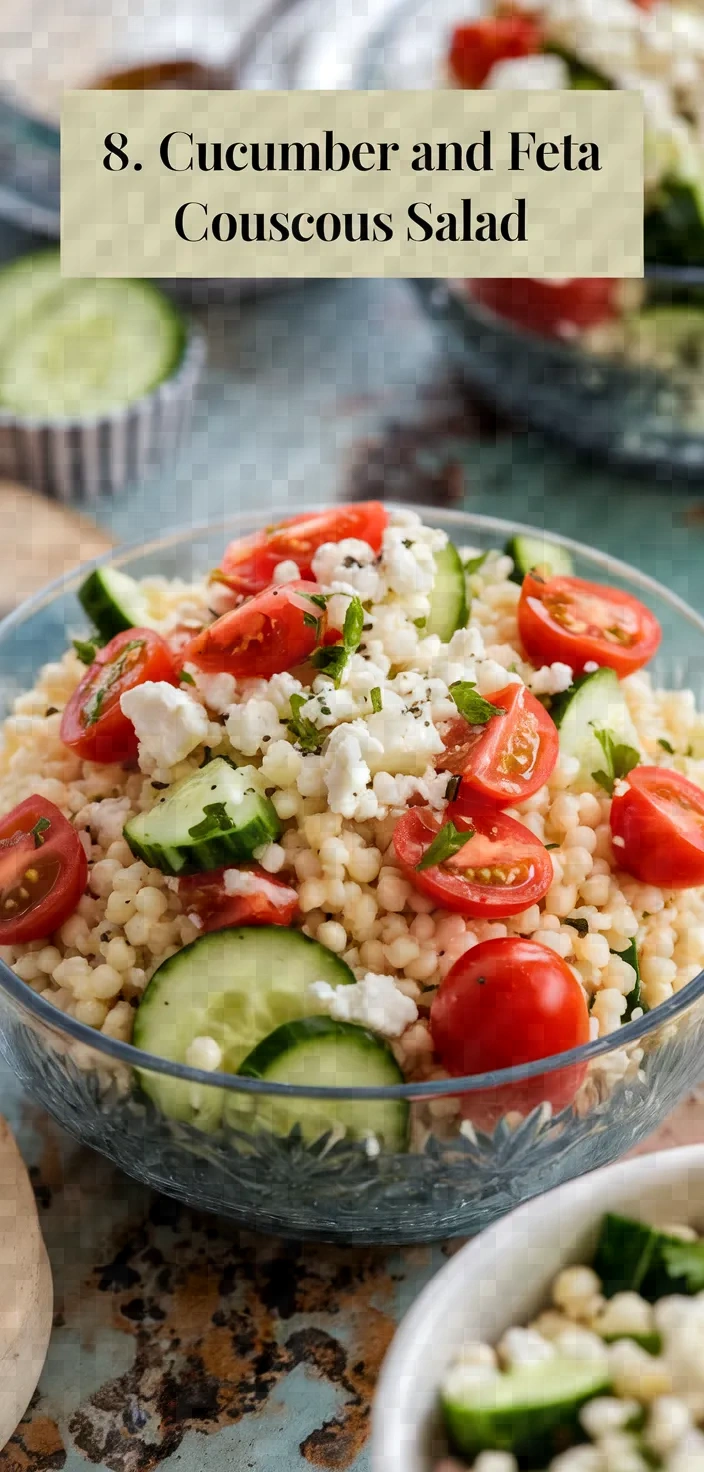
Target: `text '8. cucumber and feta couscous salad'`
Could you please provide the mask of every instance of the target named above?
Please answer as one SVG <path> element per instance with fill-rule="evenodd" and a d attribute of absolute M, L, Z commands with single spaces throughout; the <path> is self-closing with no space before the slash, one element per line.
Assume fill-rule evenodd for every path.
<path fill-rule="evenodd" d="M 455 546 L 414 512 L 370 502 L 297 517 L 227 546 L 218 570 L 194 585 L 154 577 L 138 583 L 113 567 L 91 573 L 79 595 L 95 629 L 43 672 L 4 725 L 0 764 L 0 942 L 2 955 L 29 987 L 83 1023 L 153 1054 L 199 1068 L 287 1083 L 373 1086 L 473 1075 L 547 1057 L 613 1032 L 686 985 L 704 965 L 704 723 L 689 692 L 656 691 L 643 667 L 658 648 L 660 629 L 653 615 L 631 595 L 577 579 L 567 553 L 537 538 L 516 537 L 505 552 Z M 410 1126 L 405 1101 L 293 1101 L 271 1095 L 267 1126 L 315 1137 L 333 1127 L 378 1148 L 406 1149 Z M 499 1112 L 590 1107 L 605 1085 L 597 1063 L 558 1071 L 501 1095 Z M 140 1081 L 162 1113 L 211 1130 L 227 1119 L 226 1094 L 144 1071 Z M 493 1128 L 497 1098 L 481 1092 L 431 1103 L 434 1126 Z M 638 1069 L 639 1053 L 633 1049 L 621 1069 Z"/>

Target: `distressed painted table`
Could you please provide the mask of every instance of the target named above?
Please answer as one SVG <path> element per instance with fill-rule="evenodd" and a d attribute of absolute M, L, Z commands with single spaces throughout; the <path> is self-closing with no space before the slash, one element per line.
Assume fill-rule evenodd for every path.
<path fill-rule="evenodd" d="M 366 1437 L 370 1399 L 380 1362 L 399 1315 L 450 1248 L 386 1251 L 309 1248 L 236 1233 L 142 1190 L 69 1140 L 2 1074 L 0 1104 L 15 1127 L 33 1176 L 56 1282 L 56 1322 L 48 1361 L 34 1405 L 0 1460 L 0 1472 L 77 1472 L 89 1464 L 104 1472 L 149 1472 L 153 1468 L 195 1472 L 321 1468 L 367 1469 Z M 134 539 L 253 504 L 299 505 L 339 494 L 379 494 L 456 504 L 554 527 L 629 558 L 701 607 L 704 486 L 685 491 L 613 477 L 530 435 L 509 430 L 467 401 L 446 376 L 443 359 L 410 291 L 402 283 L 316 283 L 304 291 L 284 291 L 238 309 L 203 311 L 211 348 L 210 370 L 199 401 L 193 435 L 177 466 L 115 505 L 99 507 L 98 518 L 119 538 Z M 664 1144 L 704 1133 L 696 1100 L 665 1128 Z"/>

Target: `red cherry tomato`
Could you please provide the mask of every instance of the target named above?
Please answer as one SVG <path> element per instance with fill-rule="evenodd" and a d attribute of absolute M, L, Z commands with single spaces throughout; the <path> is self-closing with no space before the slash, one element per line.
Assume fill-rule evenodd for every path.
<path fill-rule="evenodd" d="M 468 284 L 472 296 L 477 302 L 522 328 L 545 337 L 574 338 L 575 334 L 613 319 L 619 314 L 619 281 L 611 278 L 574 278 L 561 282 L 534 279 L 486 278 L 472 280 Z"/>
<path fill-rule="evenodd" d="M 586 1044 L 589 1040 L 589 1015 L 584 993 L 568 964 L 549 948 L 530 940 L 511 937 L 482 942 L 463 955 L 443 980 L 431 1008 L 430 1023 L 434 1046 L 442 1066 L 453 1076 L 469 1076 L 518 1066 Z M 556 1112 L 571 1103 L 586 1073 L 585 1064 L 577 1064 L 524 1081 L 462 1096 L 462 1112 L 483 1128 L 491 1127 L 501 1115 L 514 1108 L 524 1114 L 547 1100 Z"/>
<path fill-rule="evenodd" d="M 471 788 L 498 806 L 506 806 L 520 801 L 538 790 L 548 779 L 556 765 L 559 749 L 559 737 L 553 721 L 540 703 L 522 683 L 514 682 L 489 697 L 490 703 L 504 710 L 484 725 L 472 726 L 462 717 L 452 722 L 444 736 L 445 754 L 437 758 L 436 767 L 462 776 L 464 789 Z"/>
<path fill-rule="evenodd" d="M 619 866 L 643 882 L 669 889 L 689 888 L 704 885 L 704 791 L 677 772 L 656 766 L 637 766 L 627 777 L 628 790 L 613 798 L 610 819 L 615 854 Z"/>
<path fill-rule="evenodd" d="M 88 874 L 86 855 L 77 832 L 54 804 L 39 796 L 31 796 L 0 820 L 0 944 L 17 944 L 47 938 L 73 913 L 86 887 Z"/>
<path fill-rule="evenodd" d="M 185 913 L 194 913 L 201 919 L 203 933 L 232 926 L 249 925 L 271 925 L 290 926 L 298 909 L 298 896 L 296 890 L 275 877 L 266 873 L 260 866 L 252 865 L 242 871 L 253 876 L 257 887 L 252 894 L 228 895 L 223 882 L 224 866 L 216 870 L 185 876 L 179 879 L 179 894 Z"/>
<path fill-rule="evenodd" d="M 541 50 L 541 31 L 533 18 L 517 16 L 486 17 L 465 23 L 456 27 L 453 33 L 449 57 L 449 67 L 452 78 L 461 88 L 476 89 L 482 87 L 495 63 L 508 59 L 519 58 L 535 54 Z"/>
<path fill-rule="evenodd" d="M 132 628 L 119 633 L 99 652 L 65 707 L 60 730 L 61 741 L 85 759 L 101 763 L 121 762 L 134 759 L 139 748 L 133 725 L 121 709 L 120 698 L 128 690 L 149 681 L 177 684 L 177 675 L 169 648 L 161 637 L 149 629 Z"/>
<path fill-rule="evenodd" d="M 440 907 L 473 917 L 500 918 L 519 913 L 543 897 L 552 883 L 553 869 L 549 853 L 531 831 L 470 792 L 449 805 L 442 820 L 428 807 L 410 808 L 399 821 L 394 832 L 394 848 L 407 878 Z M 474 834 L 454 855 L 437 865 L 419 871 L 418 867 L 439 832 L 450 821 L 459 831 L 474 830 Z"/>
<path fill-rule="evenodd" d="M 518 610 L 519 633 L 528 657 L 537 665 L 561 661 L 570 666 L 576 675 L 582 673 L 587 662 L 610 667 L 622 678 L 643 666 L 656 652 L 661 640 L 661 628 L 653 614 L 631 594 L 573 577 L 551 577 L 544 581 L 530 572 L 523 581 Z"/>
<path fill-rule="evenodd" d="M 203 629 L 182 652 L 183 662 L 190 661 L 207 673 L 227 672 L 237 677 L 267 677 L 301 664 L 330 633 L 325 627 L 325 612 L 314 600 L 321 597 L 317 583 L 298 581 L 268 588 Z"/>
<path fill-rule="evenodd" d="M 230 543 L 223 557 L 220 574 L 233 590 L 241 594 L 250 595 L 260 592 L 272 583 L 275 569 L 281 561 L 291 560 L 297 564 L 301 578 L 307 580 L 313 579 L 312 560 L 319 547 L 325 543 L 354 538 L 368 543 L 376 553 L 380 552 L 383 533 L 388 521 L 388 512 L 380 502 L 370 501 L 338 507 L 318 513 L 306 513 L 294 517 L 253 535 Z"/>

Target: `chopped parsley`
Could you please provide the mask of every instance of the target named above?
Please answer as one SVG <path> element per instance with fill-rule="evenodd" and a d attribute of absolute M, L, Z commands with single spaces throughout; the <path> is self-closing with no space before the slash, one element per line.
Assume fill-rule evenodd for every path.
<path fill-rule="evenodd" d="M 674 748 L 668 740 L 664 738 L 658 738 L 658 744 L 666 753 L 673 755 L 675 754 Z"/>
<path fill-rule="evenodd" d="M 311 657 L 311 662 L 314 667 L 331 678 L 336 687 L 340 684 L 343 672 L 350 657 L 360 647 L 364 623 L 364 611 L 359 596 L 354 596 L 350 601 L 345 616 L 341 642 L 334 645 L 321 646 L 314 651 Z"/>
<path fill-rule="evenodd" d="M 602 749 L 605 759 L 605 767 L 591 773 L 592 777 L 609 795 L 613 797 L 615 782 L 627 776 L 632 769 L 638 765 L 641 759 L 640 754 L 634 747 L 618 742 L 610 730 L 594 728 L 594 733 Z"/>
<path fill-rule="evenodd" d="M 51 827 L 51 821 L 45 817 L 40 817 L 30 831 L 33 836 L 35 841 L 35 847 L 40 848 L 44 841 L 42 834 Z"/>
<path fill-rule="evenodd" d="M 574 918 L 567 918 L 564 923 L 575 929 L 581 937 L 585 937 L 589 931 L 589 923 L 586 917 L 576 917 Z"/>
<path fill-rule="evenodd" d="M 191 674 L 184 669 L 180 669 L 178 676 L 179 681 L 195 687 L 195 679 Z"/>
<path fill-rule="evenodd" d="M 214 836 L 218 833 L 232 828 L 232 820 L 228 814 L 225 802 L 220 801 L 204 805 L 203 811 L 205 816 L 200 822 L 189 828 L 189 836 L 197 840 L 204 840 Z"/>
<path fill-rule="evenodd" d="M 488 550 L 482 553 L 468 559 L 464 563 L 464 569 L 466 574 L 471 575 L 477 572 L 483 565 L 488 555 Z"/>
<path fill-rule="evenodd" d="M 303 752 L 311 753 L 319 751 L 324 739 L 324 733 L 318 730 L 313 721 L 300 715 L 300 711 L 307 701 L 307 697 L 299 693 L 293 693 L 290 698 L 291 716 L 287 722 L 287 726 L 296 743 Z"/>
<path fill-rule="evenodd" d="M 458 830 L 452 822 L 448 821 L 443 826 L 431 843 L 420 861 L 415 867 L 418 872 L 438 865 L 451 857 L 467 844 L 474 834 L 474 829 Z"/>
<path fill-rule="evenodd" d="M 102 647 L 102 642 L 98 635 L 94 635 L 90 640 L 73 639 L 72 642 L 74 650 L 79 660 L 85 665 L 89 666 L 94 663 L 98 649 Z"/>
<path fill-rule="evenodd" d="M 370 698 L 373 712 L 378 713 L 382 711 L 382 695 L 380 687 L 376 686 L 370 690 Z"/>
<path fill-rule="evenodd" d="M 450 694 L 460 714 L 472 725 L 485 724 L 494 717 L 501 714 L 505 714 L 505 708 L 497 706 L 486 700 L 477 692 L 475 683 L 468 681 L 456 681 L 450 687 Z"/>

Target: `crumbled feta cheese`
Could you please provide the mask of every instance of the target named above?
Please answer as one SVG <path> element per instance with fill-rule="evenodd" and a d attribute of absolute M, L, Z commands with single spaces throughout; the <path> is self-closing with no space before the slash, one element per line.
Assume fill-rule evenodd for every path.
<path fill-rule="evenodd" d="M 316 580 L 326 589 L 348 591 L 358 595 L 363 603 L 377 601 L 383 598 L 386 590 L 384 582 L 378 571 L 376 554 L 370 544 L 354 538 L 348 538 L 336 543 L 331 542 L 323 544 L 315 553 L 312 564 Z"/>
<path fill-rule="evenodd" d="M 373 778 L 373 791 L 379 802 L 383 807 L 403 809 L 407 807 L 412 797 L 419 796 L 437 811 L 442 810 L 446 806 L 447 798 L 448 775 L 445 771 L 436 773 L 431 766 L 420 776 L 399 775 L 394 777 L 386 771 L 379 771 Z"/>
<path fill-rule="evenodd" d="M 278 584 L 299 580 L 301 576 L 299 568 L 296 562 L 289 559 L 281 562 L 275 567 L 273 575 L 273 583 Z"/>
<path fill-rule="evenodd" d="M 344 721 L 352 720 L 360 716 L 360 709 L 352 693 L 346 689 L 337 689 L 328 681 L 320 679 L 320 690 L 302 706 L 300 712 L 301 719 L 311 720 L 318 730 L 328 729 Z"/>
<path fill-rule="evenodd" d="M 303 687 L 300 681 L 286 671 L 273 675 L 263 688 L 263 692 L 266 698 L 272 702 L 281 717 L 285 719 L 290 715 L 290 700 L 292 694 L 303 693 Z"/>
<path fill-rule="evenodd" d="M 407 710 L 390 708 L 385 704 L 381 711 L 370 715 L 366 722 L 367 730 L 374 743 L 370 750 L 367 758 L 372 774 L 383 771 L 393 774 L 423 775 L 431 758 L 443 752 L 444 743 L 431 718 L 430 707 L 423 704 L 417 716 Z"/>
<path fill-rule="evenodd" d="M 484 87 L 494 90 L 568 90 L 570 86 L 569 72 L 566 64 L 562 58 L 556 55 L 547 53 L 506 59 L 494 64 L 484 82 Z"/>
<path fill-rule="evenodd" d="M 399 990 L 392 976 L 367 972 L 363 978 L 355 984 L 343 985 L 334 988 L 324 981 L 310 983 L 308 990 L 310 999 L 335 1020 L 359 1023 L 388 1038 L 398 1038 L 408 1026 L 417 1020 L 418 1010 L 414 1001 Z"/>
<path fill-rule="evenodd" d="M 264 895 L 271 904 L 278 908 L 284 907 L 290 903 L 291 895 L 279 885 L 273 883 L 260 874 L 250 870 L 233 868 L 225 870 L 223 874 L 223 883 L 226 893 L 231 896 L 246 897 L 259 894 Z"/>
<path fill-rule="evenodd" d="M 206 706 L 217 714 L 224 714 L 235 699 L 236 681 L 233 676 L 225 672 L 214 674 L 205 674 L 199 671 L 193 666 L 187 665 L 186 669 L 193 677 L 198 692 Z"/>
<path fill-rule="evenodd" d="M 322 759 L 323 777 L 331 810 L 349 819 L 358 814 L 359 800 L 369 787 L 371 776 L 369 758 L 373 755 L 377 760 L 384 756 L 382 742 L 371 737 L 364 722 L 356 721 L 349 725 L 337 727 L 332 733 Z"/>
<path fill-rule="evenodd" d="M 196 747 L 206 741 L 210 724 L 203 706 L 184 691 L 165 682 L 147 681 L 123 693 L 120 699 L 121 709 L 131 722 L 138 738 L 140 766 L 156 762 L 160 768 L 170 768 L 190 754 Z"/>
<path fill-rule="evenodd" d="M 381 569 L 389 590 L 401 598 L 418 593 L 427 594 L 432 590 L 435 577 L 435 553 L 447 543 L 447 534 L 422 525 L 410 528 L 390 525 L 385 530 L 382 543 Z"/>
<path fill-rule="evenodd" d="M 243 703 L 231 707 L 226 722 L 226 731 L 233 748 L 246 756 L 253 756 L 264 750 L 271 741 L 282 738 L 286 734 L 285 728 L 280 721 L 276 707 L 270 700 L 252 698 Z"/>
<path fill-rule="evenodd" d="M 563 662 L 555 662 L 551 665 L 541 667 L 528 677 L 527 684 L 532 693 L 537 696 L 558 694 L 568 689 L 573 679 L 573 669 Z"/>

